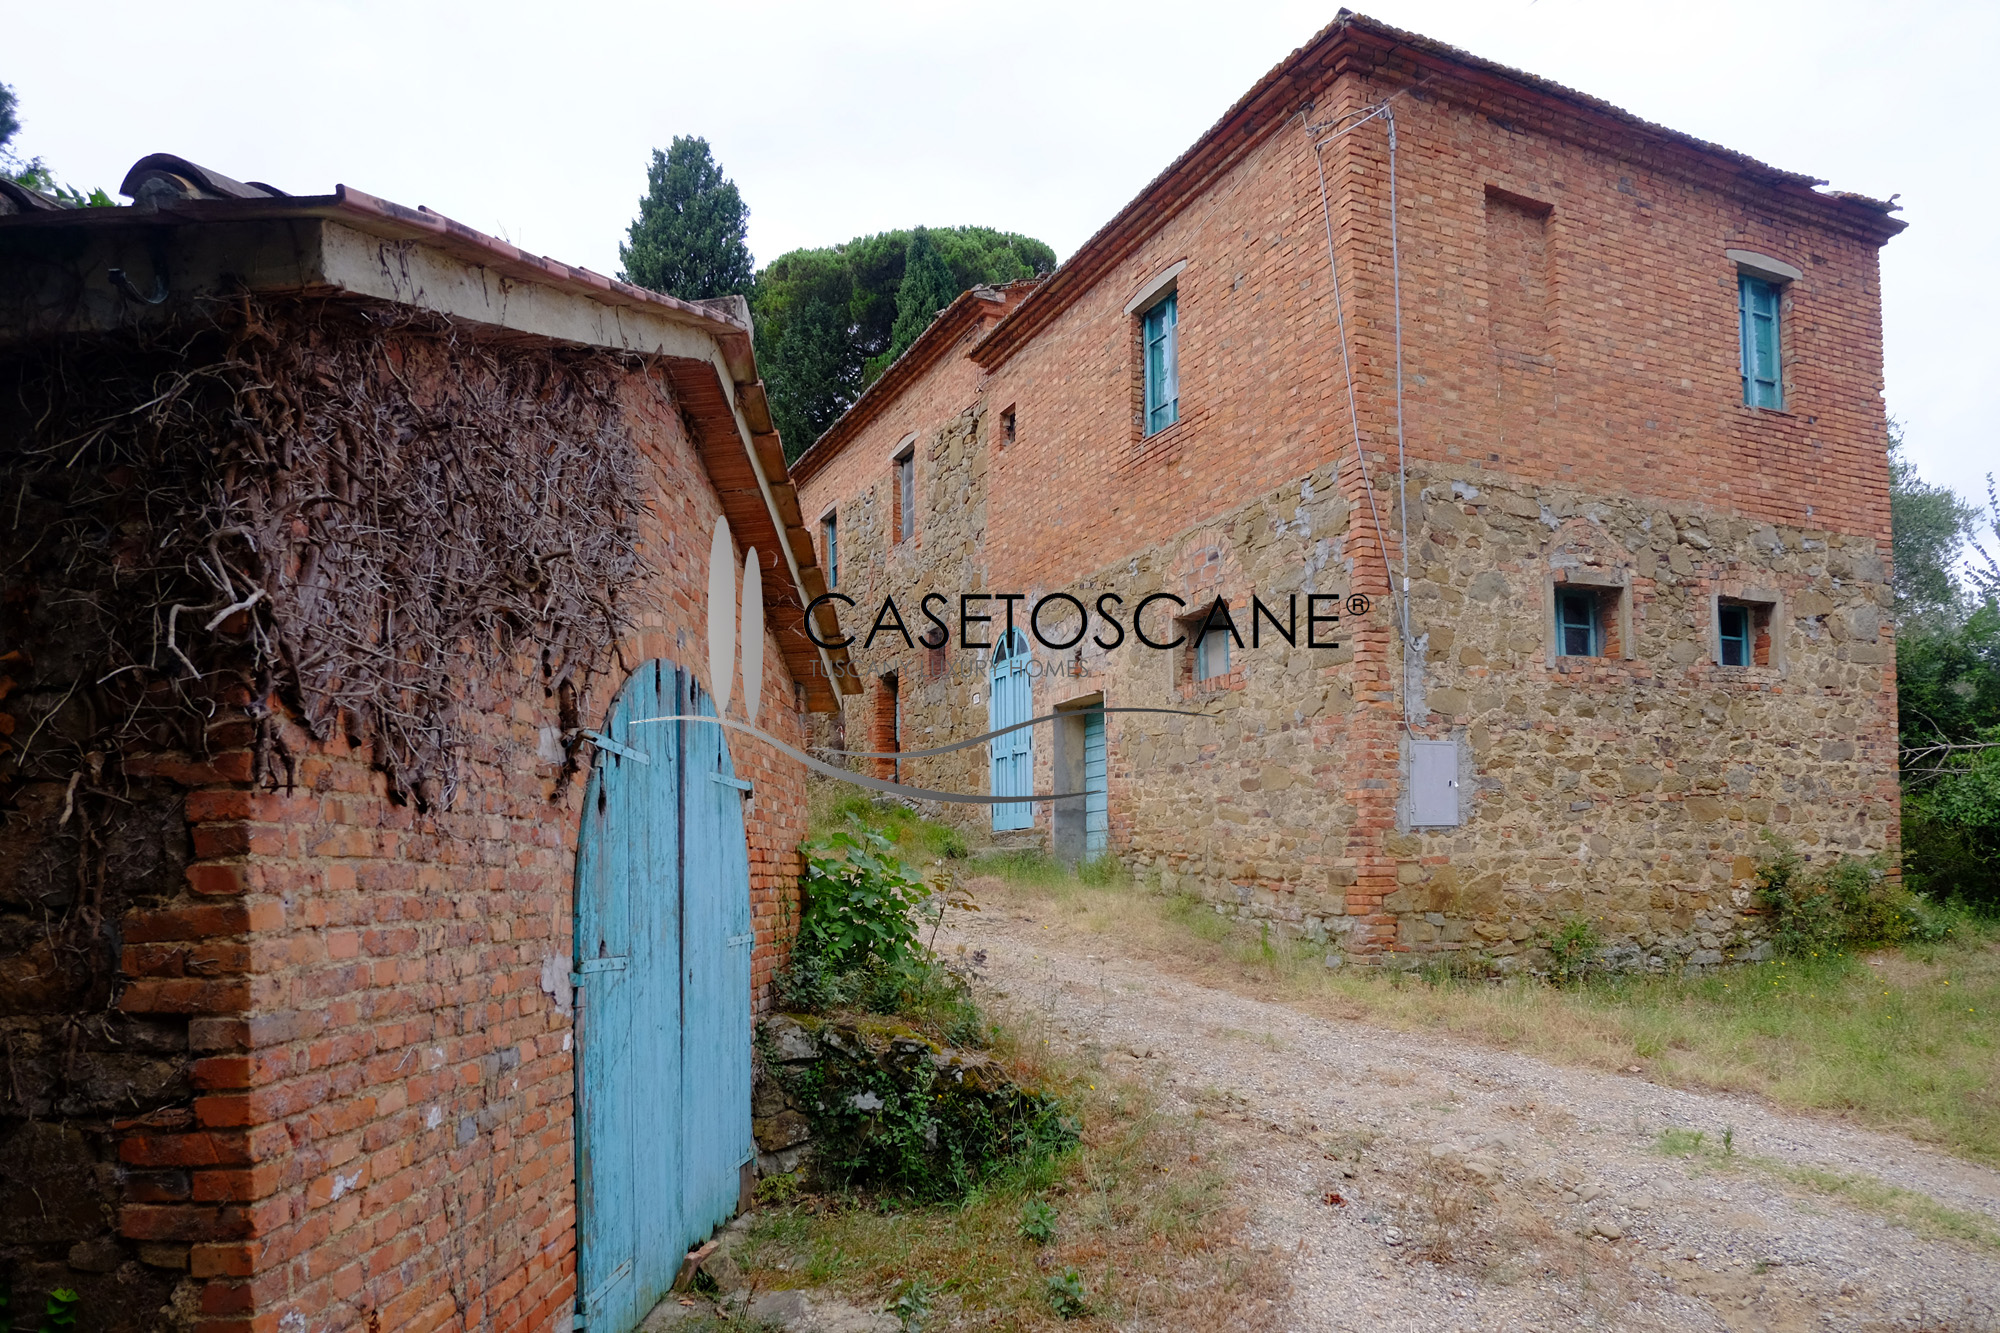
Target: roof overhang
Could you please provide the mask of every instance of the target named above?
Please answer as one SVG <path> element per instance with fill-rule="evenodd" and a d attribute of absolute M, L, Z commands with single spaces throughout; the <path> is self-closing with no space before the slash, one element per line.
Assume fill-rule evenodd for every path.
<path fill-rule="evenodd" d="M 342 186 L 331 195 L 156 199 L 146 207 L 27 211 L 0 217 L 0 344 L 51 335 L 115 330 L 165 318 L 242 291 L 354 297 L 429 310 L 503 335 L 601 348 L 644 356 L 663 366 L 695 435 L 695 443 L 739 544 L 756 547 L 765 570 L 767 619 L 794 678 L 805 686 L 809 708 L 837 709 L 836 688 L 851 689 L 844 650 L 821 647 L 805 633 L 805 606 L 826 590 L 757 373 L 747 304 L 739 296 L 692 303 L 537 256 L 421 208 L 412 210 Z M 840 637 L 830 606 L 820 608 L 821 639 Z"/>

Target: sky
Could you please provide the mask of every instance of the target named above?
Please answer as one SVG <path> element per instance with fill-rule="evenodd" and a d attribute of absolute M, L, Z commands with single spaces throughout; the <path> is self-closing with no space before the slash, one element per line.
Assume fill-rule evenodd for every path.
<path fill-rule="evenodd" d="M 1040 237 L 1066 257 L 1268 70 L 1335 16 L 1337 2 L 1016 0 L 1004 5 L 641 2 L 620 0 L 449 5 L 418 0 L 186 0 L 178 4 L 0 0 L 0 79 L 16 88 L 24 128 L 15 145 L 75 185 L 113 189 L 138 157 L 159 150 L 296 193 L 327 193 L 336 181 L 408 205 L 422 204 L 535 252 L 611 274 L 653 149 L 677 134 L 703 135 L 751 207 L 749 243 L 761 263 L 790 249 L 908 225 L 982 224 Z M 2000 51 L 2000 3 L 1762 0 L 1365 0 L 1361 12 L 1595 95 L 1651 120 L 1878 199 L 1897 194 L 1910 228 L 1883 252 L 1887 403 L 1925 477 L 1975 497 L 2000 465 L 2000 266 L 2000 103 L 1991 86 Z"/>

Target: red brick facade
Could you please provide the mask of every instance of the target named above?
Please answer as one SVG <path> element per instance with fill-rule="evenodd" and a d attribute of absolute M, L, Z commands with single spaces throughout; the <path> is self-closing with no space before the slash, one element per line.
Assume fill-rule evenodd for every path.
<path fill-rule="evenodd" d="M 206 754 L 133 750 L 95 760 L 112 845 L 114 978 L 96 999 L 66 979 L 77 967 L 50 950 L 0 951 L 0 1019 L 14 1081 L 0 1102 L 0 1149 L 11 1207 L 33 1185 L 59 1209 L 57 1224 L 0 1231 L 17 1294 L 80 1287 L 85 1328 L 232 1333 L 333 1333 L 337 1330 L 568 1333 L 577 1290 L 576 1057 L 570 986 L 578 830 L 592 749 L 564 727 L 598 728 L 626 673 L 655 658 L 707 675 L 707 576 L 711 533 L 731 519 L 737 568 L 753 540 L 762 553 L 767 620 L 759 725 L 790 745 L 804 743 L 805 673 L 796 669 L 801 600 L 779 552 L 784 521 L 767 511 L 747 440 L 765 423 L 744 327 L 669 299 L 631 293 L 640 318 L 662 310 L 707 340 L 624 361 L 616 416 L 638 453 L 637 576 L 615 596 L 630 626 L 567 720 L 532 641 L 463 682 L 461 781 L 456 802 L 429 813 L 395 801 L 372 752 L 341 734 L 316 742 L 272 699 L 293 764 L 290 783 L 255 782 L 253 702 L 239 687 L 207 729 Z M 806 804 L 802 769 L 757 741 L 728 733 L 734 771 L 754 788 L 744 805 L 753 921 L 753 1007 L 764 1008 L 793 923 Z M 8 669 L 26 685 L 3 706 L 59 741 L 78 726 L 57 672 L 92 649 L 30 583 L 0 586 L 10 632 L 35 651 Z M 7 854 L 0 858 L 0 903 L 7 925 L 79 837 L 62 781 L 7 771 Z M 595 318 L 591 299 L 558 288 L 548 320 Z M 738 351 L 750 378 L 732 407 L 721 372 Z M 762 477 L 797 511 L 782 467 Z M 452 335 L 473 340 L 490 332 L 467 320 Z M 535 309 L 524 271 L 516 308 Z M 391 347 L 405 375 L 423 362 Z"/>
<path fill-rule="evenodd" d="M 1590 913 L 1655 965 L 1672 952 L 1706 961 L 1755 936 L 1744 887 L 1765 825 L 1812 846 L 1876 852 L 1895 840 L 1893 651 L 1884 619 L 1889 532 L 1877 250 L 1900 226 L 1883 209 L 1661 129 L 1573 93 L 1348 15 L 1272 72 L 1205 137 L 960 359 L 944 356 L 800 459 L 804 506 L 862 532 L 895 434 L 916 430 L 931 452 L 963 448 L 971 483 L 934 498 L 917 527 L 951 532 L 950 548 L 924 559 L 844 538 L 843 581 L 861 606 L 844 617 L 859 670 L 907 669 L 914 652 L 860 642 L 882 596 L 984 589 L 1027 594 L 1173 591 L 1188 607 L 1310 590 L 1371 598 L 1373 610 L 1340 626 L 1341 652 L 1237 649 L 1230 682 L 1192 683 L 1169 667 L 1088 646 L 1036 690 L 1036 712 L 1099 693 L 1111 704 L 1201 704 L 1218 717 L 1200 741 L 1133 719 L 1109 718 L 1112 848 L 1136 868 L 1337 941 L 1349 955 L 1451 946 L 1520 953 L 1549 919 Z M 1784 295 L 1785 411 L 1745 407 L 1738 372 L 1737 261 L 1731 251 L 1770 257 L 1797 270 Z M 1179 421 L 1145 435 L 1137 298 L 1171 273 L 1178 309 Z M 1406 801 L 1411 744 L 1451 739 L 1469 753 L 1458 829 L 1413 828 Z M 1712 606 L 1747 593 L 1778 614 L 1783 670 L 1717 668 Z M 1553 652 L 1557 585 L 1602 588 L 1606 647 L 1586 662 Z M 937 711 L 937 732 L 979 729 L 978 668 Z M 1363 115 L 1384 104 L 1394 116 L 1398 226 L 1390 237 L 1389 117 Z M 976 764 L 938 764 L 936 780 L 983 783 Z M 1403 652 L 1398 595 L 1407 558 L 1411 652 Z M 1399 358 L 1406 493 L 1397 495 Z M 1338 303 L 1328 273 L 1329 232 L 1340 272 Z"/>

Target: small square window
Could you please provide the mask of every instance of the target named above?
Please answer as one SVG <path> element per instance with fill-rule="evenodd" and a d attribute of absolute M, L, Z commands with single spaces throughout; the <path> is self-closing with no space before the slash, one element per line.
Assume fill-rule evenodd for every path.
<path fill-rule="evenodd" d="M 1178 421 L 1177 310 L 1177 294 L 1170 294 L 1144 314 L 1141 323 L 1144 382 L 1144 434 L 1151 435 Z"/>
<path fill-rule="evenodd" d="M 1762 667 L 1770 665 L 1771 640 L 1770 629 L 1772 606 L 1768 603 L 1749 601 L 1722 600 L 1717 603 L 1718 663 L 1724 667 Z"/>
<path fill-rule="evenodd" d="M 1739 273 L 1739 328 L 1743 403 L 1754 407 L 1780 409 L 1784 407 L 1780 365 L 1780 315 L 1782 288 L 1779 284 L 1745 273 Z"/>
<path fill-rule="evenodd" d="M 1556 592 L 1556 605 L 1559 654 L 1566 657 L 1598 657 L 1604 655 L 1604 636 L 1600 613 L 1600 596 L 1593 590 L 1563 588 Z"/>

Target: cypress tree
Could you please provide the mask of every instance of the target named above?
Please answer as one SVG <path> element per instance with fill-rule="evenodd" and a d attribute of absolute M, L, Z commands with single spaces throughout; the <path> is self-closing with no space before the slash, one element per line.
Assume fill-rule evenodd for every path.
<path fill-rule="evenodd" d="M 940 311 L 966 289 L 955 277 L 926 228 L 919 227 L 914 232 L 909 243 L 902 280 L 898 288 L 896 314 L 889 348 L 881 362 L 881 369 L 893 363 L 925 330 Z M 870 379 L 880 371 L 872 366 Z"/>
<path fill-rule="evenodd" d="M 735 184 L 721 173 L 704 138 L 675 136 L 667 152 L 654 149 L 648 172 L 648 192 L 639 200 L 639 213 L 629 228 L 629 242 L 620 246 L 621 278 L 637 285 L 690 300 L 750 292 L 755 272 L 746 243 L 748 210 Z"/>

